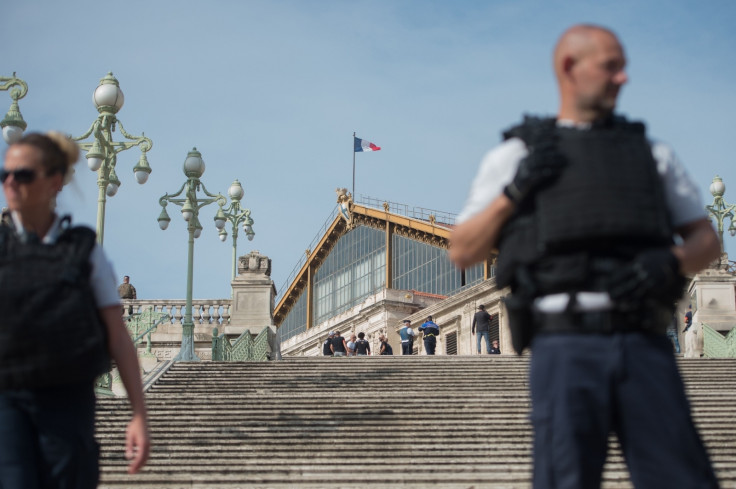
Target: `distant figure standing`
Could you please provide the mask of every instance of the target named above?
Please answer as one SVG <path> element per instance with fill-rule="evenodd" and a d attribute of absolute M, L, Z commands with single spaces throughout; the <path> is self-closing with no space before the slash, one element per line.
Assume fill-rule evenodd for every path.
<path fill-rule="evenodd" d="M 407 319 L 403 321 L 404 326 L 399 330 L 399 334 L 401 339 L 402 355 L 411 355 L 413 351 L 413 343 L 415 335 L 414 331 L 411 327 L 411 321 Z"/>
<path fill-rule="evenodd" d="M 692 319 L 693 319 L 692 307 L 690 305 L 684 317 L 685 327 L 683 331 L 685 335 L 685 358 L 699 358 L 697 330 L 697 327 L 693 327 Z"/>
<path fill-rule="evenodd" d="M 351 334 L 350 341 L 347 342 L 348 356 L 355 356 L 355 346 L 357 338 L 355 334 Z"/>
<path fill-rule="evenodd" d="M 499 341 L 497 340 L 493 340 L 491 349 L 490 349 L 489 353 L 492 354 L 500 354 L 501 352 L 499 348 Z"/>
<path fill-rule="evenodd" d="M 392 347 L 389 344 L 387 339 L 385 335 L 379 335 L 380 345 L 379 355 L 393 355 Z"/>
<path fill-rule="evenodd" d="M 370 343 L 365 339 L 365 333 L 361 332 L 358 335 L 358 339 L 355 344 L 355 348 L 356 356 L 365 356 L 370 355 L 371 351 L 370 350 Z"/>
<path fill-rule="evenodd" d="M 332 344 L 332 340 L 335 333 L 332 331 L 330 331 L 327 338 L 326 339 L 323 344 L 323 355 L 326 356 L 333 356 Z"/>
<path fill-rule="evenodd" d="M 344 338 L 339 331 L 335 331 L 332 340 L 331 347 L 334 357 L 342 357 L 347 355 L 347 345 Z"/>
<path fill-rule="evenodd" d="M 478 306 L 478 310 L 475 314 L 472 321 L 471 334 L 476 334 L 477 330 L 477 353 L 481 355 L 481 339 L 485 337 L 486 352 L 490 354 L 491 353 L 490 330 L 490 323 L 491 317 L 485 309 L 485 306 L 482 304 Z"/>
<path fill-rule="evenodd" d="M 434 355 L 435 353 L 437 337 L 440 334 L 439 327 L 437 324 L 433 322 L 431 314 L 427 319 L 418 329 L 419 331 L 423 332 L 423 340 L 425 349 L 427 355 Z"/>
<path fill-rule="evenodd" d="M 130 282 L 130 277 L 126 275 L 123 278 L 123 282 L 118 288 L 118 293 L 121 299 L 137 299 L 137 293 L 135 288 Z"/>
<path fill-rule="evenodd" d="M 692 325 L 692 317 L 693 319 L 692 307 L 690 304 L 688 307 L 688 311 L 685 313 L 684 320 L 686 326 L 683 332 L 687 332 Z"/>

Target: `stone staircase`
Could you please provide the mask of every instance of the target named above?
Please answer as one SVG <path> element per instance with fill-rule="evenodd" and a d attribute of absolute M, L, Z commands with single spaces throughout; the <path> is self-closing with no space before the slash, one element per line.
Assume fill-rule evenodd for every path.
<path fill-rule="evenodd" d="M 527 357 L 503 356 L 451 357 L 397 357 L 297 358 L 265 363 L 176 363 L 147 390 L 153 446 L 150 461 L 142 473 L 131 477 L 125 473 L 124 430 L 129 415 L 126 399 L 99 399 L 97 432 L 101 444 L 102 488 L 367 488 L 530 488 L 532 430 L 528 422 Z M 697 360 L 680 361 L 698 425 L 724 488 L 736 487 L 736 360 Z M 602 485 L 606 489 L 632 488 L 614 438 Z"/>

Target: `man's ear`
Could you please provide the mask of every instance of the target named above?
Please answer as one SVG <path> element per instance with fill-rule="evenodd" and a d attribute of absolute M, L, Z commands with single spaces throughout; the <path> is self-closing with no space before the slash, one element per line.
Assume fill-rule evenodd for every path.
<path fill-rule="evenodd" d="M 562 60 L 562 71 L 565 75 L 567 77 L 571 77 L 573 73 L 571 73 L 576 61 L 575 60 L 572 56 L 565 56 Z"/>

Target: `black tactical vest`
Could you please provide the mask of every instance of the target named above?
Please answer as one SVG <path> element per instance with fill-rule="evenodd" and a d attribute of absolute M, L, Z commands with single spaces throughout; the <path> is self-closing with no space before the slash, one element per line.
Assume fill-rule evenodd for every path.
<path fill-rule="evenodd" d="M 530 146 L 528 124 L 546 124 L 552 139 L 568 163 L 556 181 L 538 191 L 534 199 L 516 212 L 501 232 L 497 267 L 497 281 L 500 286 L 514 285 L 516 270 L 521 266 L 530 269 L 541 294 L 570 290 L 604 290 L 600 278 L 645 249 L 671 244 L 673 233 L 664 195 L 664 189 L 642 124 L 629 122 L 617 117 L 586 130 L 556 126 L 548 120 L 530 119 L 503 134 L 506 138 L 519 137 Z"/>
<path fill-rule="evenodd" d="M 91 268 L 89 262 L 90 253 L 95 245 L 95 231 L 85 227 L 67 227 L 53 246 L 40 243 L 22 243 L 11 226 L 2 224 L 0 228 L 0 309 L 3 315 L 0 325 L 0 389 L 46 387 L 93 380 L 110 367 L 105 328 L 100 318 L 89 280 Z"/>

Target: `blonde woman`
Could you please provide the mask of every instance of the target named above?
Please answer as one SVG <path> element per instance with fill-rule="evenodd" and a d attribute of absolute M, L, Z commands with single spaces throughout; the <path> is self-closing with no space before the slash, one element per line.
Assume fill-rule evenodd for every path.
<path fill-rule="evenodd" d="M 0 487 L 6 489 L 52 487 L 95 488 L 99 478 L 98 447 L 94 438 L 94 379 L 109 367 L 111 358 L 116 362 L 134 413 L 126 431 L 125 455 L 130 460 L 129 473 L 135 473 L 142 468 L 148 458 L 149 442 L 146 413 L 136 352 L 122 320 L 114 273 L 102 250 L 95 242 L 95 232 L 88 228 L 71 226 L 69 218 L 55 214 L 56 196 L 71 176 L 79 151 L 75 143 L 59 133 L 26 135 L 7 149 L 0 177 L 8 207 L 0 225 L 0 306 L 4 313 L 0 325 Z"/>

